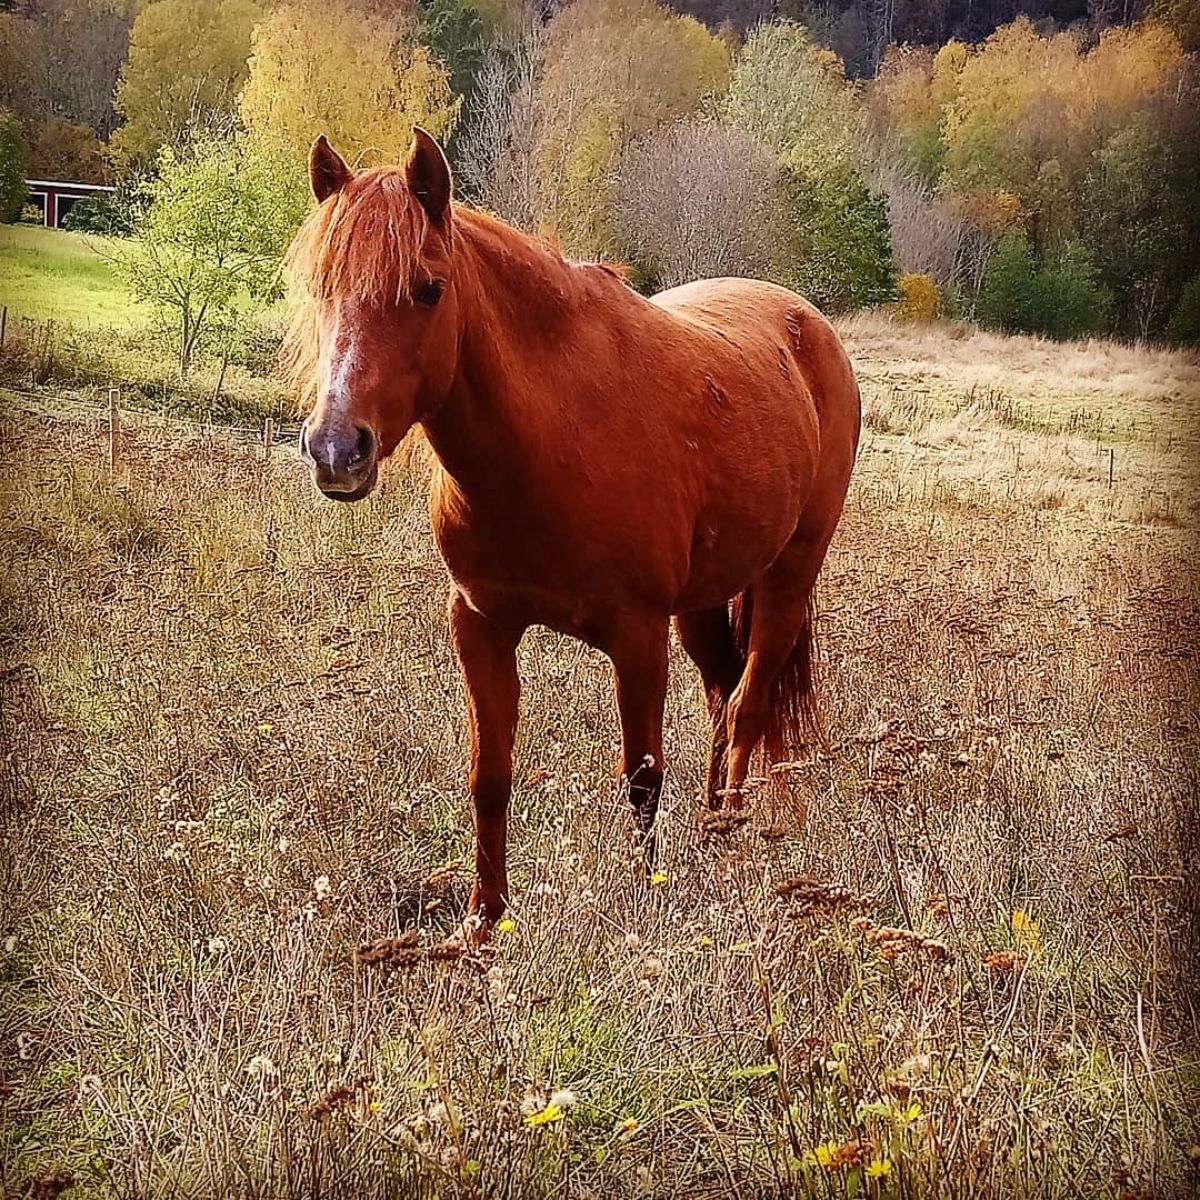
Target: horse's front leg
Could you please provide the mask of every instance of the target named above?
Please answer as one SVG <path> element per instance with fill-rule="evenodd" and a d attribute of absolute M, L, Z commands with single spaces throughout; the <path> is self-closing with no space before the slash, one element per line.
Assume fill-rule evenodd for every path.
<path fill-rule="evenodd" d="M 653 862 L 655 847 L 655 825 L 663 777 L 663 718 L 668 672 L 668 621 L 665 616 L 659 620 L 648 618 L 626 625 L 616 632 L 607 648 L 613 664 L 622 733 L 621 780 L 627 787 L 643 839 L 643 847 L 647 865 Z"/>
<path fill-rule="evenodd" d="M 525 629 L 497 624 L 471 608 L 461 593 L 455 592 L 450 604 L 450 629 L 465 681 L 470 732 L 470 767 L 469 784 L 475 811 L 476 845 L 476 876 L 469 903 L 469 914 L 479 916 L 485 929 L 502 914 L 508 892 L 506 869 L 507 818 L 512 779 L 512 752 L 518 713 L 520 685 L 516 665 L 516 648 Z"/>

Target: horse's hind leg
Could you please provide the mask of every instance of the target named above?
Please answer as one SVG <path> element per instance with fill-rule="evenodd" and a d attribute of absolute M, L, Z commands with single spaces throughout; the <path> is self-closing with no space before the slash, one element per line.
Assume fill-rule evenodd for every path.
<path fill-rule="evenodd" d="M 700 671 L 707 698 L 711 723 L 711 737 L 707 773 L 706 793 L 709 807 L 719 808 L 725 783 L 728 730 L 728 704 L 742 672 L 744 663 L 733 636 L 728 605 L 722 605 L 709 609 L 681 614 L 675 618 L 676 627 L 684 649 Z"/>
<path fill-rule="evenodd" d="M 740 807 L 753 751 L 777 715 L 773 713 L 776 682 L 796 652 L 807 652 L 808 646 L 798 647 L 799 639 L 811 637 L 811 594 L 832 533 L 831 528 L 814 542 L 795 537 L 761 579 L 751 589 L 752 601 L 746 665 L 728 705 L 728 755 L 725 795 L 730 807 Z"/>

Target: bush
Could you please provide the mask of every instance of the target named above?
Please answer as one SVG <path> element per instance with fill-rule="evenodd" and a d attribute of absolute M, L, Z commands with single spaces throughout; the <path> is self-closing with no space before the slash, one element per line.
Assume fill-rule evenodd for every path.
<path fill-rule="evenodd" d="M 1176 344 L 1200 346 L 1200 274 L 1196 274 L 1184 287 L 1173 314 L 1166 328 L 1166 335 L 1169 341 Z"/>
<path fill-rule="evenodd" d="M 20 124 L 9 111 L 0 111 L 0 221 L 7 223 L 15 222 L 21 218 L 28 194 L 28 189 L 25 178 L 24 149 Z"/>
<path fill-rule="evenodd" d="M 793 171 L 788 173 L 787 190 L 793 223 L 792 262 L 785 268 L 786 282 L 826 312 L 835 313 L 896 300 L 896 269 L 892 255 L 886 203 L 857 176 L 818 184 Z"/>
<path fill-rule="evenodd" d="M 132 224 L 128 208 L 115 193 L 98 193 L 75 202 L 62 220 L 62 227 L 71 231 L 109 236 L 129 236 Z"/>
<path fill-rule="evenodd" d="M 902 276 L 899 281 L 900 298 L 895 305 L 893 313 L 896 320 L 904 322 L 927 323 L 937 320 L 941 310 L 941 300 L 938 288 L 929 275 L 909 273 Z"/>
<path fill-rule="evenodd" d="M 1024 232 L 1014 231 L 1002 236 L 985 269 L 975 314 L 982 324 L 1010 332 L 1040 333 L 1056 339 L 1076 338 L 1097 330 L 1102 322 L 1106 306 L 1105 292 L 1097 281 L 1097 271 L 1087 250 L 1077 243 L 1069 243 L 1051 260 L 1039 263 Z"/>

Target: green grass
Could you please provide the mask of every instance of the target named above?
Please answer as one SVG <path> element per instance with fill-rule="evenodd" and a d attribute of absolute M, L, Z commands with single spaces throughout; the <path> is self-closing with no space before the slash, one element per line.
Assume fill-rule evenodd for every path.
<path fill-rule="evenodd" d="M 108 239 L 30 226 L 0 225 L 0 303 L 9 306 L 10 318 L 21 317 L 83 325 L 128 327 L 144 323 L 149 315 L 145 307 L 135 302 L 116 278 L 111 265 L 101 253 Z"/>

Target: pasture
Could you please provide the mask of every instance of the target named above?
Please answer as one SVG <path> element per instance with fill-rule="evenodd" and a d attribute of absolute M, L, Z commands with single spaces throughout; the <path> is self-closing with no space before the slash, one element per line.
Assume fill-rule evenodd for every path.
<path fill-rule="evenodd" d="M 0 303 L 8 305 L 14 314 L 38 320 L 62 321 L 85 326 L 127 327 L 148 322 L 148 310 L 133 302 L 114 275 L 112 265 L 102 252 L 107 245 L 104 238 L 28 225 L 4 225 L 0 227 Z"/>
<path fill-rule="evenodd" d="M 612 778 L 618 743 L 608 663 L 575 643 L 536 631 L 522 646 L 523 697 L 510 845 L 513 908 L 485 953 L 458 958 L 441 947 L 465 906 L 471 848 L 462 692 L 445 631 L 445 582 L 427 524 L 420 448 L 360 507 L 319 499 L 293 454 L 130 415 L 117 477 L 106 472 L 102 423 L 86 411 L 6 397 L 0 459 L 4 546 L 1 610 L 5 918 L 0 949 L 4 1193 L 69 1174 L 81 1197 L 865 1196 L 1181 1197 L 1193 1194 L 1200 1165 L 1197 923 L 1196 463 L 1200 369 L 1195 357 L 1102 344 L 1064 346 L 942 328 L 921 334 L 862 317 L 843 326 L 867 403 L 864 440 L 848 506 L 820 586 L 821 688 L 833 747 L 787 766 L 788 787 L 808 805 L 805 827 L 763 786 L 744 827 L 702 821 L 697 807 L 708 723 L 697 678 L 673 652 L 660 863 L 649 880 L 633 864 L 634 821 Z"/>

